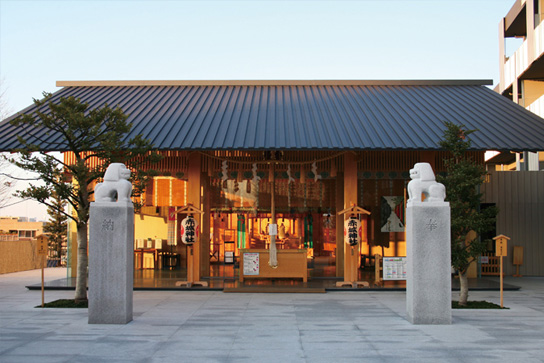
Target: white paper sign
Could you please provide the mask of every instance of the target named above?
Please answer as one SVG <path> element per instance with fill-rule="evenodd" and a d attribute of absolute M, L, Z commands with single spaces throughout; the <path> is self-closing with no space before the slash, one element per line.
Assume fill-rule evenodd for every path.
<path fill-rule="evenodd" d="M 383 280 L 406 280 L 406 257 L 383 257 Z"/>
<path fill-rule="evenodd" d="M 275 235 L 279 234 L 277 232 L 277 224 L 269 224 L 268 228 L 269 230 L 269 235 Z"/>
<path fill-rule="evenodd" d="M 259 275 L 259 253 L 243 253 L 243 271 L 244 275 Z"/>

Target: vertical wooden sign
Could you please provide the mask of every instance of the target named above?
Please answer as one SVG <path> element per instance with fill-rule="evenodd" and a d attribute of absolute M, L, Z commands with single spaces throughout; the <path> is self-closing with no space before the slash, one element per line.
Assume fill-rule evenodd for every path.
<path fill-rule="evenodd" d="M 43 235 L 39 235 L 37 238 L 37 255 L 42 257 L 41 258 L 41 283 L 42 301 L 41 306 L 43 309 L 44 305 L 44 267 L 48 249 L 48 240 L 47 236 Z"/>
<path fill-rule="evenodd" d="M 501 234 L 501 235 L 497 236 L 493 238 L 496 242 L 496 256 L 500 257 L 500 305 L 502 309 L 503 307 L 503 257 L 507 256 L 507 242 L 510 238 Z"/>

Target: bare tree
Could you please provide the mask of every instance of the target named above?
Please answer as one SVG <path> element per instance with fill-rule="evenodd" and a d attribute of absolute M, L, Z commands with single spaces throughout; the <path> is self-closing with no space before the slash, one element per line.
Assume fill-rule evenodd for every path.
<path fill-rule="evenodd" d="M 6 96 L 6 92 L 7 92 L 4 79 L 2 79 L 4 78 L 0 79 L 0 121 L 4 120 L 11 112 Z"/>
<path fill-rule="evenodd" d="M 4 175 L 0 174 L 0 208 L 7 206 L 11 201 L 11 194 L 15 182 L 9 178 Z M 4 120 L 9 115 L 11 111 L 9 107 L 7 102 L 6 95 L 5 83 L 4 79 L 0 79 L 0 122 Z M 5 172 L 9 168 L 10 164 L 4 157 L 0 157 L 0 170 Z"/>

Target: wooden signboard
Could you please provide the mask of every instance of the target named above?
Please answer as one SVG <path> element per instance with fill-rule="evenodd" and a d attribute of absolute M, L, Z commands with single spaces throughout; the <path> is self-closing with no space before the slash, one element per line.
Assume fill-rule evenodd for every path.
<path fill-rule="evenodd" d="M 507 256 L 507 242 L 509 238 L 505 236 L 501 235 L 497 237 L 496 238 L 496 256 L 504 257 Z"/>
<path fill-rule="evenodd" d="M 514 246 L 513 251 L 513 264 L 516 265 L 522 265 L 523 263 L 523 246 Z"/>
<path fill-rule="evenodd" d="M 503 257 L 507 256 L 507 242 L 510 238 L 502 234 L 493 238 L 496 242 L 496 256 L 500 257 L 500 303 L 501 309 L 503 306 Z"/>
<path fill-rule="evenodd" d="M 37 237 L 37 254 L 40 255 L 45 256 L 47 255 L 48 247 L 48 240 L 47 236 L 43 235 L 41 235 Z"/>
<path fill-rule="evenodd" d="M 42 235 L 37 236 L 37 254 L 38 256 L 42 256 L 41 279 L 41 285 L 42 301 L 41 306 L 43 309 L 44 305 L 44 272 L 45 262 L 48 250 L 48 237 L 42 234 Z"/>

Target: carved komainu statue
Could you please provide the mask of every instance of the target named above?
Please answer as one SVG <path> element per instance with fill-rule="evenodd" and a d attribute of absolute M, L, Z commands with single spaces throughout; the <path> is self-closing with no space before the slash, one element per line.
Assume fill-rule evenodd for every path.
<path fill-rule="evenodd" d="M 131 202 L 132 185 L 128 180 L 130 177 L 131 172 L 123 163 L 111 163 L 108 167 L 105 173 L 103 183 L 98 183 L 95 187 L 94 191 L 96 202 Z"/>
<path fill-rule="evenodd" d="M 431 166 L 429 163 L 416 163 L 413 169 L 410 170 L 410 176 L 412 180 L 408 184 L 408 192 L 409 198 L 408 203 L 415 201 L 420 203 L 422 200 L 422 194 L 426 196 L 424 202 L 443 202 L 446 195 L 444 185 L 436 182 L 435 176 Z"/>

